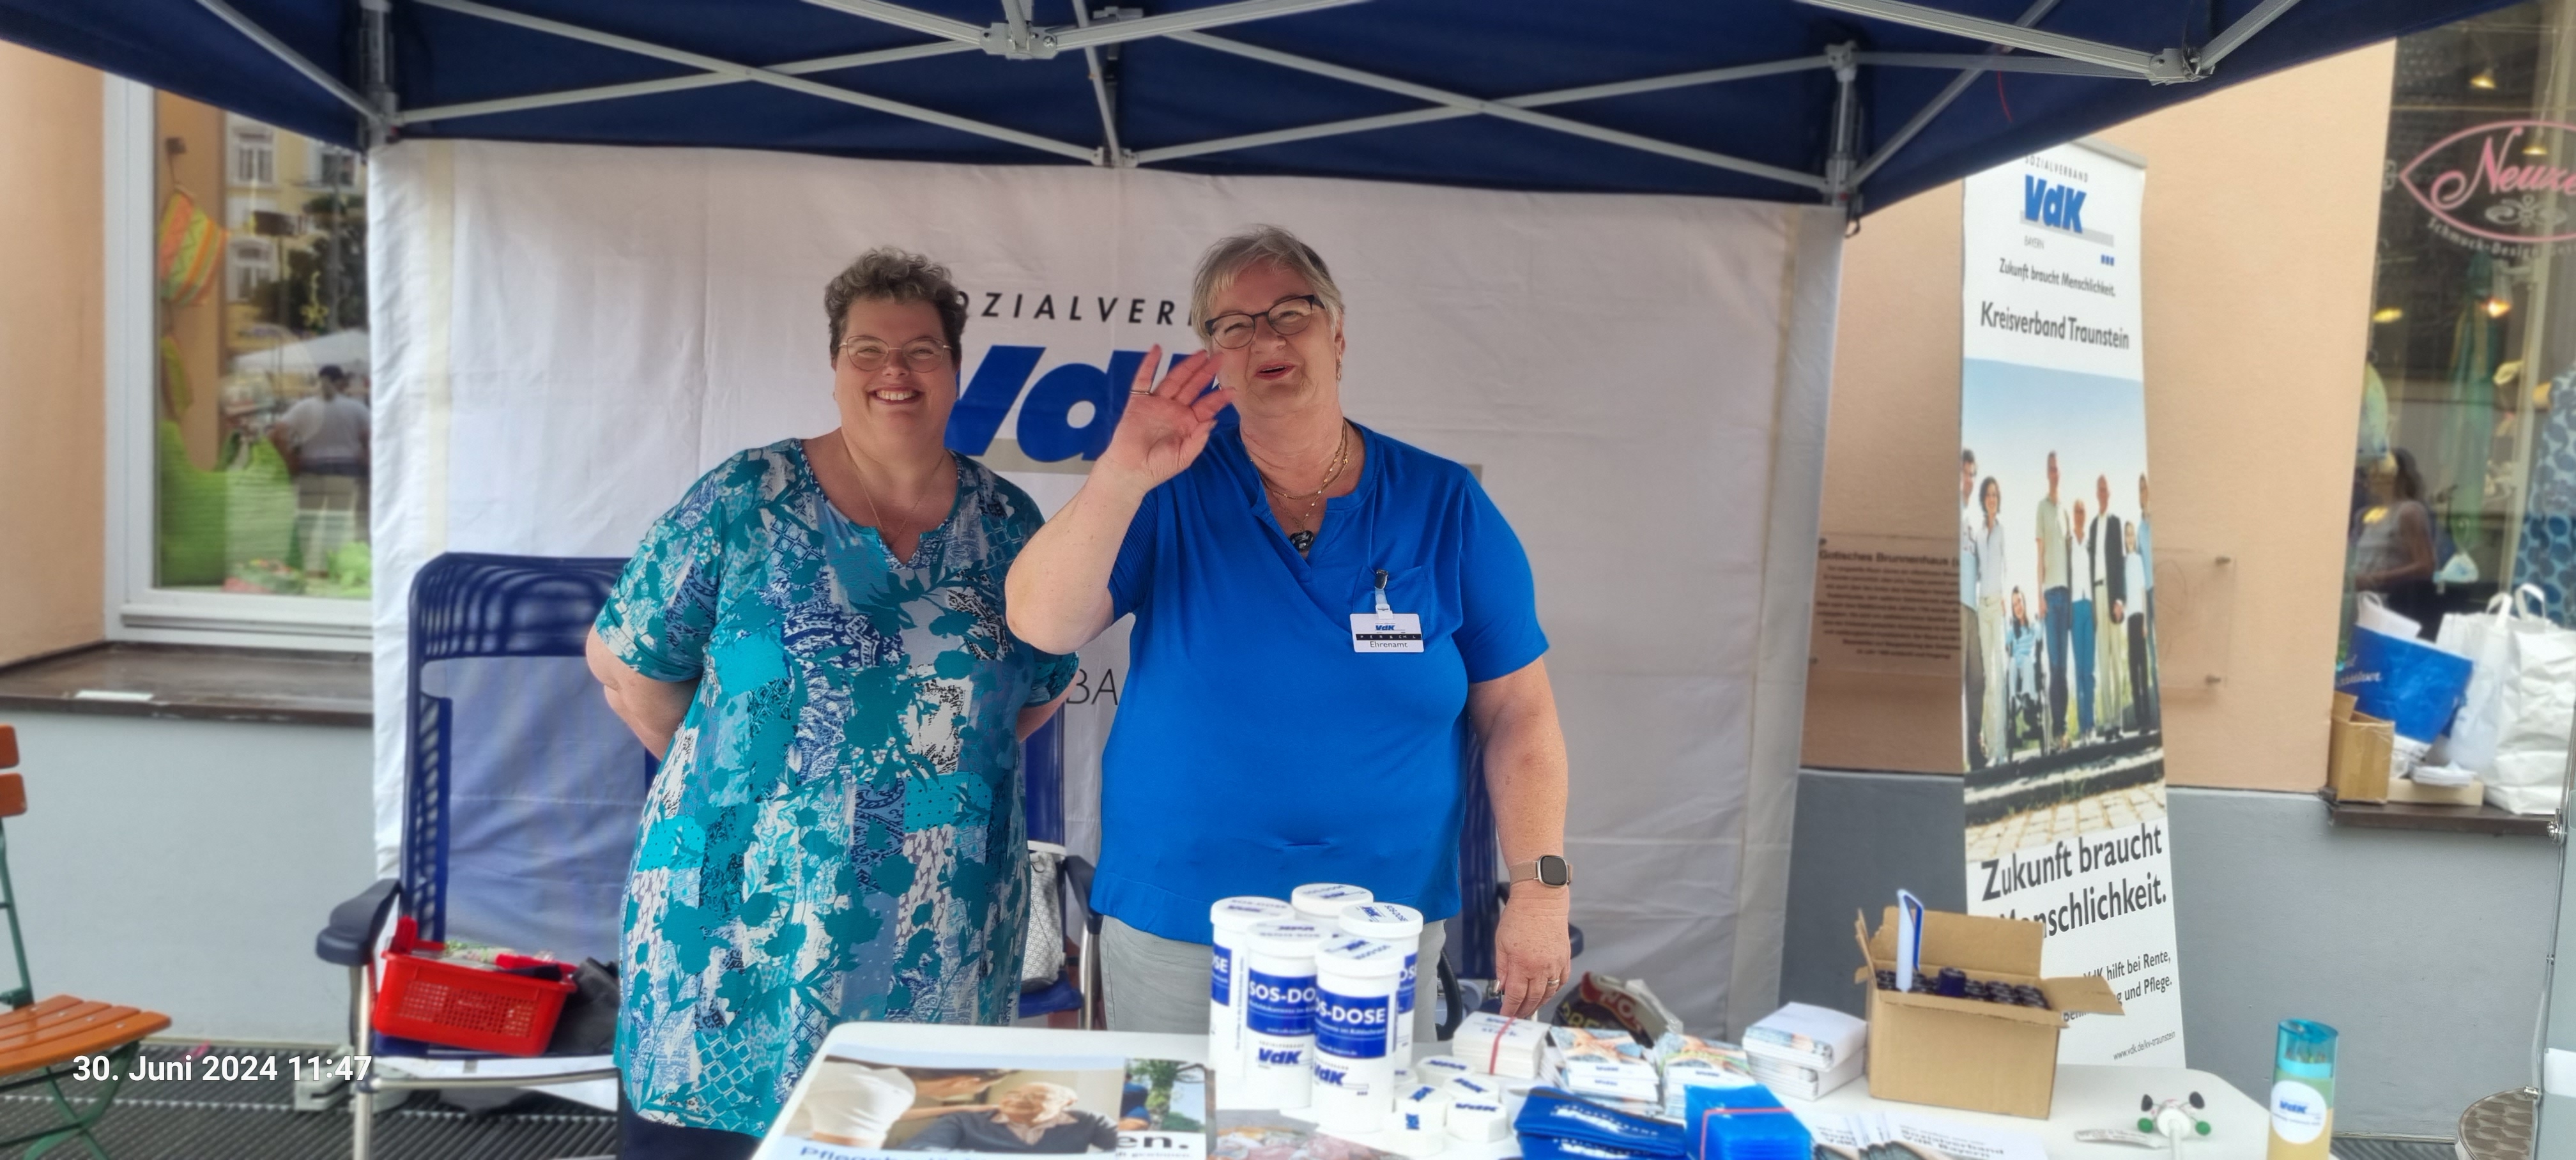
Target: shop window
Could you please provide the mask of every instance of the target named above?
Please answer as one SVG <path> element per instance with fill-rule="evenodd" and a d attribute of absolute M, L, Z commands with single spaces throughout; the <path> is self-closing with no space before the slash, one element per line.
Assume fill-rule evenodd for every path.
<path fill-rule="evenodd" d="M 111 244 L 111 420 L 118 428 L 111 470 L 123 484 L 112 517 L 110 568 L 124 594 L 118 622 L 121 637 L 301 646 L 363 644 L 370 588 L 371 370 L 367 335 L 364 161 L 361 155 L 174 96 L 111 81 L 108 110 L 110 165 Z"/>
<path fill-rule="evenodd" d="M 2350 626 L 2359 599 L 2375 599 L 2419 623 L 2428 638 L 2447 614 L 2482 609 L 2494 594 L 2528 583 L 2543 591 L 2549 616 L 2566 625 L 2576 591 L 2576 316 L 2576 19 L 2569 0 L 2516 5 L 2398 41 L 2362 405 L 2354 462 L 2344 625 Z"/>

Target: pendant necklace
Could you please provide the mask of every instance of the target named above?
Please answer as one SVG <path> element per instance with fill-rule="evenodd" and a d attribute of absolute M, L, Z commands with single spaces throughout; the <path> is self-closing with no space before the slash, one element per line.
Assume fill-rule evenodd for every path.
<path fill-rule="evenodd" d="M 1296 513 L 1299 523 L 1311 522 L 1316 526 L 1288 531 L 1288 538 L 1301 556 L 1306 555 L 1316 539 L 1320 524 L 1317 510 L 1325 493 L 1332 485 L 1347 462 L 1349 450 L 1348 425 L 1346 420 L 1339 433 L 1336 454 L 1319 485 L 1313 492 L 1292 495 L 1272 482 L 1268 473 L 1256 463 L 1256 473 L 1261 479 L 1265 488 L 1283 503 L 1302 503 L 1302 510 Z"/>
<path fill-rule="evenodd" d="M 857 469 L 856 456 L 844 445 L 843 450 L 852 463 L 852 474 L 868 504 L 882 543 L 889 555 L 893 555 L 895 530 L 886 523 L 862 472 Z M 919 522 L 918 511 L 928 492 L 911 502 L 902 512 L 910 526 Z M 919 545 L 916 541 L 914 556 L 919 556 Z M 897 563 L 904 563 L 898 556 Z M 929 529 L 923 528 L 925 536 Z"/>

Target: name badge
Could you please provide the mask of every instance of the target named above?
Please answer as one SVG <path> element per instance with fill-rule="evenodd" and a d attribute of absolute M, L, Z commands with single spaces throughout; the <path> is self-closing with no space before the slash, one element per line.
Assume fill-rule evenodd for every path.
<path fill-rule="evenodd" d="M 1392 610 L 1386 590 L 1391 575 L 1384 569 L 1376 569 L 1373 595 L 1374 612 L 1352 614 L 1350 619 L 1354 651 L 1358 653 L 1422 653 L 1423 647 L 1419 615 L 1398 613 Z"/>
<path fill-rule="evenodd" d="M 1352 614 L 1350 618 L 1354 651 L 1360 653 L 1423 653 L 1423 642 L 1419 615 L 1407 613 L 1372 612 Z"/>

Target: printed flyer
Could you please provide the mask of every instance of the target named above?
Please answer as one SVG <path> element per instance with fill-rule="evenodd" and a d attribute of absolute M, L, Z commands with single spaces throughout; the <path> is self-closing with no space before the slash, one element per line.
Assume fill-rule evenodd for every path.
<path fill-rule="evenodd" d="M 1204 1058 L 1205 1037 L 854 1022 L 833 1029 L 756 1154 L 758 1160 L 901 1160 L 1022 1155 L 1110 1154 L 1124 1160 L 1206 1160 L 1214 1096 Z"/>

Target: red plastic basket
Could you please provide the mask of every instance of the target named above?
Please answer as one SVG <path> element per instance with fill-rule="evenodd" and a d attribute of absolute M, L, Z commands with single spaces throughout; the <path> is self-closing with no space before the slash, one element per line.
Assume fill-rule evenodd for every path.
<path fill-rule="evenodd" d="M 567 996 L 577 988 L 570 980 L 554 981 L 389 952 L 383 955 L 383 974 L 372 1018 L 377 1031 L 436 1044 L 521 1056 L 543 1054 Z"/>

